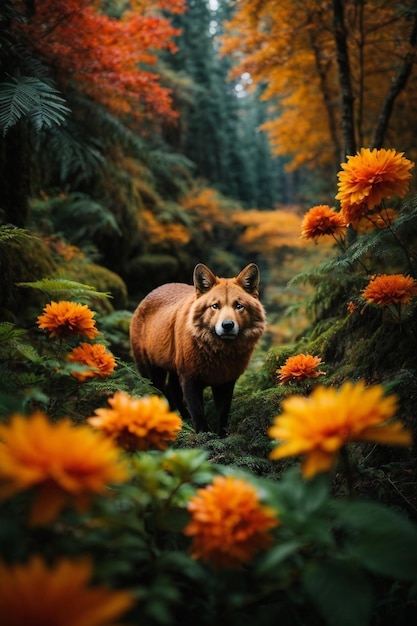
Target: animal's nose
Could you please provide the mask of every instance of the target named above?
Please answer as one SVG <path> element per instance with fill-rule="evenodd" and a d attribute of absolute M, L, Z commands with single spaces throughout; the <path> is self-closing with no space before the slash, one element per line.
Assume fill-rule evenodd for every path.
<path fill-rule="evenodd" d="M 231 320 L 226 320 L 222 322 L 222 328 L 223 328 L 225 332 L 230 332 L 233 330 L 235 323 Z"/>

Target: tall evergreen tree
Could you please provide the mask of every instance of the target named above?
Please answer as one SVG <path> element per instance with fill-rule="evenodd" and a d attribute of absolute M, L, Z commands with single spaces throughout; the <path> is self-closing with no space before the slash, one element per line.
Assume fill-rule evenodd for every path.
<path fill-rule="evenodd" d="M 225 0 L 215 4 L 205 0 L 188 0 L 188 11 L 176 18 L 175 25 L 183 31 L 177 42 L 179 49 L 170 62 L 177 73 L 190 81 L 190 98 L 180 106 L 182 120 L 176 140 L 176 147 L 196 164 L 196 173 L 227 195 L 240 200 L 248 206 L 271 207 L 275 201 L 282 201 L 281 189 L 276 186 L 277 175 L 274 171 L 266 137 L 256 129 L 264 120 L 264 108 L 255 95 L 240 97 L 236 82 L 229 82 L 228 77 L 231 65 L 230 60 L 219 55 L 219 44 L 217 38 L 222 33 L 222 22 L 230 16 L 231 4 Z"/>

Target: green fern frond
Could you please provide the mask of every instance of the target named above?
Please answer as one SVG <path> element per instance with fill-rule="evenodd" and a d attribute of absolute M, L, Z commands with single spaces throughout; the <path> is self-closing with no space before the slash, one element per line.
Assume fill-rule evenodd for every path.
<path fill-rule="evenodd" d="M 347 252 L 347 256 L 353 264 L 359 261 L 367 260 L 371 258 L 376 259 L 380 257 L 389 258 L 393 261 L 400 261 L 405 258 L 403 250 L 396 239 L 394 234 L 387 228 L 382 229 L 376 229 L 368 233 L 362 234 L 350 247 Z M 370 272 L 376 268 L 369 267 Z"/>
<path fill-rule="evenodd" d="M 82 128 L 69 120 L 65 126 L 56 126 L 49 128 L 43 133 L 36 135 L 35 140 L 35 146 L 45 172 L 55 172 L 60 182 L 64 184 L 69 180 L 73 186 L 90 181 L 105 164 L 105 160 L 100 142 L 88 134 L 83 132 Z"/>
<path fill-rule="evenodd" d="M 11 322 L 5 322 L 0 324 L 0 354 L 3 353 L 6 358 L 13 354 L 13 355 L 17 354 L 32 362 L 38 362 L 40 358 L 37 352 L 29 342 L 23 340 L 24 335 L 26 335 L 26 331 L 21 329 L 17 329 Z"/>
<path fill-rule="evenodd" d="M 171 153 L 166 150 L 158 150 L 150 151 L 150 157 L 149 164 L 157 182 L 158 188 L 175 194 L 184 193 L 189 189 L 190 174 L 193 170 L 194 166 L 190 160 L 186 157 L 177 153 Z"/>
<path fill-rule="evenodd" d="M 0 344 L 4 343 L 7 344 L 12 341 L 21 337 L 25 334 L 25 331 L 21 329 L 17 329 L 13 323 L 9 322 L 0 323 Z"/>
<path fill-rule="evenodd" d="M 14 226 L 14 225 L 7 224 L 0 226 L 0 244 L 12 241 L 21 242 L 25 240 L 37 239 L 37 237 L 25 229 Z"/>
<path fill-rule="evenodd" d="M 309 270 L 306 270 L 294 276 L 288 283 L 289 286 L 301 284 L 315 284 L 327 275 L 332 274 L 333 276 L 345 274 L 351 262 L 347 260 L 345 255 L 328 259 L 326 259 Z"/>
<path fill-rule="evenodd" d="M 51 300 L 55 299 L 65 299 L 81 301 L 87 301 L 93 298 L 112 298 L 110 292 L 98 292 L 94 287 L 63 278 L 57 277 L 55 278 L 45 278 L 37 281 L 29 282 L 24 282 L 18 283 L 19 287 L 39 289 L 47 295 Z"/>
<path fill-rule="evenodd" d="M 0 84 L 0 127 L 4 135 L 22 118 L 28 118 L 37 133 L 43 129 L 62 124 L 65 120 L 70 111 L 59 91 L 37 78 L 29 76 L 16 77 Z"/>
<path fill-rule="evenodd" d="M 73 193 L 63 197 L 56 196 L 45 201 L 34 203 L 32 209 L 35 215 L 47 215 L 52 223 L 55 232 L 61 233 L 72 243 L 78 245 L 91 242 L 92 238 L 99 233 L 115 236 L 121 236 L 121 231 L 114 216 L 108 208 L 92 199 L 88 195 L 81 193 Z"/>
<path fill-rule="evenodd" d="M 118 145 L 132 152 L 137 156 L 144 156 L 148 151 L 146 144 L 142 137 L 136 133 L 132 132 L 119 118 L 111 113 L 103 107 L 100 107 L 96 102 L 78 96 L 73 94 L 71 100 L 78 110 L 82 110 L 85 118 L 89 120 L 89 127 L 91 131 L 92 125 L 97 126 L 101 135 L 110 143 L 114 145 Z"/>

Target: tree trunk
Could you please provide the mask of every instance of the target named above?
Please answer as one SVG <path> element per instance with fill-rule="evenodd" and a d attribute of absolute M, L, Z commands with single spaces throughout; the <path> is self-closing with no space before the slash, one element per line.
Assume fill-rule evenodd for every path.
<path fill-rule="evenodd" d="M 415 58 L 417 38 L 417 11 L 414 15 L 414 21 L 412 30 L 410 35 L 409 42 L 412 49 L 406 56 L 396 75 L 392 80 L 391 84 L 382 106 L 381 111 L 378 117 L 372 142 L 373 148 L 381 148 L 383 144 L 396 99 L 405 87 L 412 70 Z"/>
<path fill-rule="evenodd" d="M 342 127 L 344 143 L 344 153 L 341 160 L 345 160 L 346 155 L 354 155 L 356 152 L 356 145 L 354 125 L 354 112 L 353 103 L 354 99 L 351 84 L 351 76 L 344 16 L 343 0 L 333 0 L 333 16 L 334 32 L 336 48 L 336 57 L 338 65 L 341 94 L 342 118 Z"/>

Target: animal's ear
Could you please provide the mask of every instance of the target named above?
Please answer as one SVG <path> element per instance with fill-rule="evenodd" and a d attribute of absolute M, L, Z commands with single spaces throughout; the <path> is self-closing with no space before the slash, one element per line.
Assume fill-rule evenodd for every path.
<path fill-rule="evenodd" d="M 247 292 L 256 297 L 260 296 L 259 295 L 260 274 L 258 266 L 254 263 L 251 263 L 244 268 L 238 275 L 236 278 L 236 282 Z"/>
<path fill-rule="evenodd" d="M 200 263 L 195 266 L 193 277 L 193 281 L 198 295 L 208 292 L 214 285 L 217 281 L 216 277 L 213 273 L 206 265 Z"/>

